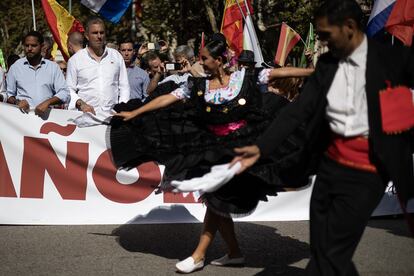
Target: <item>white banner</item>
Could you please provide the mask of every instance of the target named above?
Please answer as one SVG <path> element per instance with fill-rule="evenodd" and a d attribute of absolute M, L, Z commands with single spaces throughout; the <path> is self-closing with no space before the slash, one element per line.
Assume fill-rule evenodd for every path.
<path fill-rule="evenodd" d="M 205 210 L 202 204 L 195 202 L 192 193 L 187 195 L 167 193 L 155 194 L 155 187 L 160 183 L 163 167 L 151 162 L 143 164 L 130 171 L 117 171 L 111 161 L 108 149 L 108 128 L 104 125 L 86 128 L 78 128 L 69 120 L 80 115 L 78 111 L 52 110 L 45 120 L 31 113 L 23 114 L 16 106 L 0 103 L 0 224 L 112 224 L 135 223 L 185 223 L 202 221 Z M 254 214 L 238 220 L 243 221 L 270 221 L 307 220 L 311 190 L 311 186 L 298 191 L 279 193 L 278 197 L 270 197 L 268 202 L 261 202 Z M 398 203 L 393 194 L 387 193 L 375 214 L 382 215 L 401 213 Z M 409 210 L 414 210 L 412 203 Z"/>

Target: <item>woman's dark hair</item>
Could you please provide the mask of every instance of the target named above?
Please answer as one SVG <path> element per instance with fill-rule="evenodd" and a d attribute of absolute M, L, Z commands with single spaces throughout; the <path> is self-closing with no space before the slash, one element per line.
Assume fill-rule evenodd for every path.
<path fill-rule="evenodd" d="M 358 3 L 354 0 L 325 0 L 322 4 L 317 10 L 315 14 L 315 19 L 326 17 L 328 20 L 329 24 L 340 26 L 344 24 L 347 19 L 353 19 L 357 24 L 360 30 L 363 30 L 365 25 L 363 21 L 364 15 Z"/>
<path fill-rule="evenodd" d="M 223 35 L 225 34 L 219 33 L 214 33 L 211 38 L 211 41 L 223 41 L 227 46 L 227 41 L 225 36 Z"/>
<path fill-rule="evenodd" d="M 227 47 L 226 43 L 220 40 L 212 40 L 214 41 L 210 41 L 205 47 L 213 58 L 217 59 L 217 58 L 221 57 L 223 61 L 223 63 L 226 63 L 227 61 L 227 57 L 226 55 L 227 51 Z"/>

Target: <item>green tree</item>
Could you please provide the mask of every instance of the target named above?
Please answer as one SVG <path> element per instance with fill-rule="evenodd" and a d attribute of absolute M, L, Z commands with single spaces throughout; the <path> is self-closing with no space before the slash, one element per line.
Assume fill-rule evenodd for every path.
<path fill-rule="evenodd" d="M 137 33 L 131 33 L 133 11 L 130 7 L 121 20 L 119 24 L 106 23 L 108 41 L 117 41 L 130 38 L 138 42 L 149 41 L 166 40 L 173 46 L 187 43 L 192 40 L 196 40 L 196 49 L 202 33 L 211 34 L 220 28 L 224 9 L 225 0 L 141 0 L 143 11 L 143 16 L 137 20 Z M 253 20 L 256 26 L 256 30 L 266 60 L 272 60 L 277 48 L 281 22 L 285 22 L 294 29 L 304 38 L 307 34 L 309 23 L 313 21 L 313 14 L 314 10 L 322 0 L 251 0 L 254 10 Z M 7 55 L 14 52 L 20 54 L 22 49 L 19 45 L 23 34 L 33 29 L 31 5 L 31 0 L 12 0 L 8 1 L 0 1 L 0 46 Z M 40 0 L 35 0 L 37 29 L 46 35 L 50 34 L 41 5 Z M 72 0 L 72 14 L 79 20 L 83 22 L 94 13 L 79 3 L 80 1 Z M 373 0 L 359 0 L 368 14 Z M 290 56 L 298 57 L 302 51 L 302 46 L 299 42 Z M 68 8 L 68 0 L 57 0 L 64 7 Z"/>

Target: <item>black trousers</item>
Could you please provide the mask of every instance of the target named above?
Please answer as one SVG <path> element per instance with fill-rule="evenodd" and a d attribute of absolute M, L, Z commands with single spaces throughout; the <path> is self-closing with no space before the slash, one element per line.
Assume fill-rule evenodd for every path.
<path fill-rule="evenodd" d="M 370 216 L 382 198 L 384 194 L 386 184 L 379 174 L 363 171 L 343 166 L 326 157 L 322 161 L 318 172 L 311 198 L 310 211 L 310 236 L 311 258 L 306 269 L 307 275 L 333 276 L 338 275 L 359 275 L 352 261 L 353 256 Z"/>

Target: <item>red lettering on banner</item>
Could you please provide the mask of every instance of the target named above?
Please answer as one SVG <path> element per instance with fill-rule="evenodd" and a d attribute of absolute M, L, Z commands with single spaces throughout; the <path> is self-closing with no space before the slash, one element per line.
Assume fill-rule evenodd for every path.
<path fill-rule="evenodd" d="M 161 174 L 158 166 L 153 162 L 144 163 L 137 167 L 139 174 L 139 179 L 135 182 L 131 184 L 125 185 L 119 182 L 116 178 L 117 170 L 111 160 L 110 154 L 110 150 L 107 150 L 101 154 L 96 163 L 92 173 L 95 184 L 100 193 L 108 199 L 115 202 L 122 203 L 134 203 L 142 201 L 150 195 L 161 180 Z"/>
<path fill-rule="evenodd" d="M 184 198 L 183 193 L 176 193 L 168 192 L 164 192 L 164 203 L 200 203 L 200 201 L 195 201 L 193 196 L 191 195 L 190 194 L 185 197 Z"/>
<path fill-rule="evenodd" d="M 87 143 L 83 143 L 67 142 L 66 168 L 62 165 L 50 143 L 47 139 L 40 138 L 24 137 L 24 150 L 21 181 L 21 189 L 20 196 L 23 198 L 43 198 L 45 172 L 47 171 L 49 175 L 63 199 L 78 200 L 85 200 L 86 196 L 87 179 L 86 174 L 89 160 Z"/>
<path fill-rule="evenodd" d="M 17 196 L 11 177 L 7 163 L 5 158 L 3 149 L 1 143 L 0 144 L 0 197 L 17 197 Z"/>
<path fill-rule="evenodd" d="M 70 136 L 76 129 L 76 125 L 72 124 L 68 124 L 67 126 L 62 126 L 56 123 L 50 122 L 46 122 L 48 123 L 43 124 L 40 130 L 40 133 L 43 134 L 47 134 L 55 132 L 56 133 L 62 136 Z"/>

